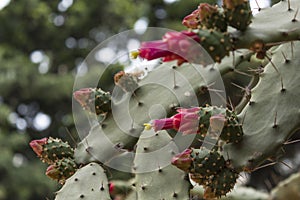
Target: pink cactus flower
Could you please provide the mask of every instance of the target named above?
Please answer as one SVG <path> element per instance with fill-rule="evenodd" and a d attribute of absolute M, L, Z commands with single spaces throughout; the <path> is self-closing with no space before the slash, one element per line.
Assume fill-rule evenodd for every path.
<path fill-rule="evenodd" d="M 183 133 L 183 135 L 190 134 L 195 134 L 198 132 L 199 116 L 197 112 L 198 112 L 200 108 L 196 107 L 195 108 L 183 109 L 184 108 L 177 109 L 178 114 L 175 115 L 169 118 L 162 119 L 158 119 L 153 121 L 151 126 L 154 128 L 154 131 L 170 129 L 173 129 Z"/>
<path fill-rule="evenodd" d="M 32 140 L 29 144 L 35 153 L 39 156 L 41 156 L 43 151 L 43 145 L 47 144 L 48 138 L 43 138 L 39 140 Z"/>
<path fill-rule="evenodd" d="M 115 186 L 114 183 L 110 182 L 112 183 L 109 183 L 109 192 L 111 195 L 114 191 Z"/>
<path fill-rule="evenodd" d="M 191 167 L 192 160 L 191 155 L 192 151 L 191 149 L 187 149 L 173 157 L 171 163 L 178 168 L 184 171 L 189 171 L 190 165 Z"/>
<path fill-rule="evenodd" d="M 139 52 L 132 52 L 133 57 L 139 56 L 148 60 L 151 60 L 159 58 L 163 58 L 163 62 L 171 61 L 176 60 L 178 61 L 178 65 L 182 64 L 183 62 L 187 62 L 186 58 L 187 59 L 191 58 L 192 52 L 192 46 L 196 44 L 187 38 L 190 38 L 194 40 L 199 43 L 200 39 L 196 33 L 187 31 L 180 32 L 168 32 L 164 35 L 162 40 L 155 41 L 143 42 L 140 47 Z"/>

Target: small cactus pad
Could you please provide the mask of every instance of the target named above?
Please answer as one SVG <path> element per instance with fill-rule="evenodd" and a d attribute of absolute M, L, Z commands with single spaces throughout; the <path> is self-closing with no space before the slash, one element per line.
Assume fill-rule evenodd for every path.
<path fill-rule="evenodd" d="M 67 180 L 63 186 L 57 193 L 55 200 L 73 200 L 77 199 L 88 200 L 94 200 L 98 199 L 105 200 L 111 200 L 109 193 L 109 190 L 107 178 L 102 167 L 96 163 L 91 163 L 81 168 L 73 175 Z"/>
<path fill-rule="evenodd" d="M 98 115 L 100 114 L 104 114 L 110 111 L 111 109 L 111 96 L 109 92 L 104 91 L 99 88 L 85 88 L 74 92 L 74 97 L 81 105 L 84 109 L 90 112 L 95 113 Z"/>
<path fill-rule="evenodd" d="M 73 159 L 67 158 L 63 158 L 60 160 L 58 160 L 53 164 L 48 167 L 46 171 L 46 175 L 51 178 L 63 184 L 67 178 L 68 178 L 73 175 L 76 171 L 77 169 L 77 165 Z"/>
<path fill-rule="evenodd" d="M 219 7 L 213 6 L 212 5 L 205 3 L 201 3 L 198 8 L 200 13 L 200 21 L 202 25 L 203 26 L 208 29 L 214 29 L 224 32 L 227 30 L 227 23 L 226 23 L 224 14 L 217 8 Z"/>
<path fill-rule="evenodd" d="M 49 164 L 53 164 L 54 163 L 58 160 L 64 158 L 72 158 L 74 153 L 74 151 L 72 147 L 66 142 L 64 142 L 60 139 L 49 137 L 50 138 L 45 138 L 38 140 L 34 140 L 30 142 L 30 145 L 35 152 L 40 158 L 43 162 L 45 162 Z"/>

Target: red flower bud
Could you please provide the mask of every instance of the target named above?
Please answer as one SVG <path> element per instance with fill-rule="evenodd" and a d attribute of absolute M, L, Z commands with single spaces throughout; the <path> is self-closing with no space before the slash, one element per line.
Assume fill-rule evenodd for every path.
<path fill-rule="evenodd" d="M 172 161 L 170 162 L 178 168 L 184 171 L 189 171 L 190 165 L 191 167 L 192 160 L 191 156 L 190 156 L 192 152 L 192 150 L 191 149 L 187 149 L 182 152 L 183 153 L 178 154 L 172 158 Z"/>
<path fill-rule="evenodd" d="M 60 178 L 60 172 L 56 167 L 55 165 L 51 165 L 47 168 L 46 173 L 46 175 L 51 178 L 55 180 L 59 180 Z"/>
<path fill-rule="evenodd" d="M 47 144 L 48 138 L 43 138 L 39 140 L 32 140 L 29 144 L 35 153 L 39 156 L 41 156 L 41 155 L 43 151 L 43 145 Z"/>

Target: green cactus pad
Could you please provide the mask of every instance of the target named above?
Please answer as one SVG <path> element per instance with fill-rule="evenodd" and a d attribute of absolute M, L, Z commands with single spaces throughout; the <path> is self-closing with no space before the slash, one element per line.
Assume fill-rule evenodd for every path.
<path fill-rule="evenodd" d="M 41 156 L 41 160 L 49 164 L 55 163 L 56 161 L 61 159 L 64 158 L 73 158 L 74 151 L 71 147 L 67 142 L 63 142 L 62 140 L 57 138 L 55 139 L 51 137 L 49 137 L 48 141 L 47 139 L 47 144 L 43 145 L 43 150 Z"/>
<path fill-rule="evenodd" d="M 239 144 L 229 144 L 224 146 L 224 154 L 229 156 L 232 164 L 235 168 L 248 171 L 252 171 L 267 159 L 275 156 L 274 154 L 279 151 L 288 139 L 300 126 L 299 104 L 300 94 L 300 76 L 299 72 L 300 58 L 295 56 L 300 54 L 300 42 L 294 42 L 293 54 L 291 50 L 291 44 L 286 44 L 282 45 L 273 52 L 272 62 L 267 65 L 264 72 L 260 74 L 260 80 L 252 92 L 250 101 L 239 116 L 243 121 L 243 130 L 244 134 L 243 139 Z M 274 65 L 278 71 L 274 70 Z M 284 53 L 285 57 L 281 54 Z"/>
<path fill-rule="evenodd" d="M 202 29 L 204 30 L 199 30 L 198 34 L 200 38 L 201 42 L 200 43 L 205 50 L 209 53 L 213 60 L 217 62 L 221 62 L 221 59 L 225 57 L 227 55 L 229 55 L 229 51 L 232 50 L 232 45 L 230 37 L 228 33 L 224 33 L 214 30 L 210 30 Z"/>
<path fill-rule="evenodd" d="M 55 200 L 73 200 L 77 199 L 90 200 L 94 200 L 98 199 L 105 200 L 111 200 L 109 193 L 107 178 L 102 167 L 96 163 L 91 163 L 81 168 L 73 175 L 69 178 L 63 186 L 57 193 Z"/>
<path fill-rule="evenodd" d="M 172 165 L 170 163 L 172 157 L 174 152 L 173 151 L 178 149 L 166 131 L 161 131 L 149 136 L 149 131 L 145 131 L 140 138 L 137 144 L 136 155 L 134 162 L 134 171 L 136 174 L 136 183 L 137 199 L 149 200 L 156 199 L 189 199 L 189 195 L 188 193 L 190 186 L 187 176 L 184 172 Z M 143 170 L 149 171 L 144 173 Z"/>

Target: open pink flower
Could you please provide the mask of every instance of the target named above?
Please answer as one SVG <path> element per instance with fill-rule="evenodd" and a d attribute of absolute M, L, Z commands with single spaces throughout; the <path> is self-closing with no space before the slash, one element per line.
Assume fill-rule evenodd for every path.
<path fill-rule="evenodd" d="M 188 171 L 191 165 L 192 161 L 191 155 L 192 151 L 191 149 L 187 149 L 182 152 L 178 154 L 173 157 L 171 163 L 178 168 L 184 171 Z"/>
<path fill-rule="evenodd" d="M 200 108 L 196 107 L 195 108 L 183 109 L 184 108 L 177 109 L 178 114 L 175 115 L 169 118 L 153 120 L 152 125 L 153 129 L 154 127 L 154 131 L 170 129 L 173 129 L 183 133 L 184 135 L 189 134 L 195 134 L 198 132 L 199 120 L 199 116 L 197 112 L 198 112 Z"/>
<path fill-rule="evenodd" d="M 196 42 L 200 42 L 200 38 L 196 33 L 187 31 L 183 31 L 181 32 L 168 32 L 163 36 L 162 40 L 144 42 L 142 43 L 138 53 L 134 52 L 133 54 L 135 58 L 137 55 L 148 60 L 151 60 L 159 58 L 163 58 L 164 62 L 175 60 L 177 60 L 179 65 L 191 58 L 191 55 L 193 55 L 192 46 L 196 44 L 191 40 L 195 40 Z"/>
<path fill-rule="evenodd" d="M 43 151 L 43 145 L 47 144 L 48 138 L 43 138 L 39 140 L 32 140 L 29 144 L 35 153 L 39 156 L 41 156 L 41 155 Z"/>

